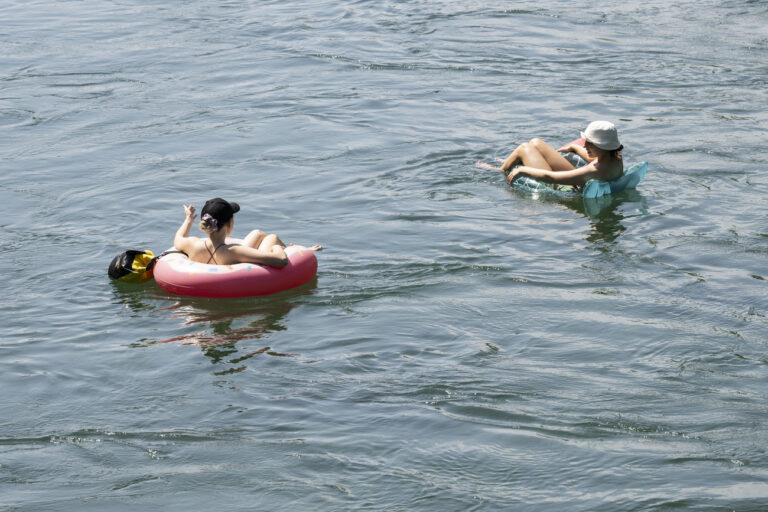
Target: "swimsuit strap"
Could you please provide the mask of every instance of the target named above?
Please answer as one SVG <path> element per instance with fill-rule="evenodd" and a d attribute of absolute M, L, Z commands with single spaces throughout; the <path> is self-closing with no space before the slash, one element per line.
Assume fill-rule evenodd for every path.
<path fill-rule="evenodd" d="M 210 256 L 208 262 L 207 260 L 207 264 L 211 262 L 211 260 L 213 260 L 215 265 L 219 263 L 215 260 L 215 254 L 218 249 L 226 244 L 227 243 L 223 242 L 216 247 L 211 253 L 211 251 L 208 247 L 207 243 L 204 240 L 204 245 L 207 250 L 208 251 Z"/>

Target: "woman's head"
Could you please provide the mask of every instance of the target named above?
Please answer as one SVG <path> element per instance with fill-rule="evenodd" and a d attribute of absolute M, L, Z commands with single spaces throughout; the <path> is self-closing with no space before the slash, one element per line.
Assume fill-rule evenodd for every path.
<path fill-rule="evenodd" d="M 608 121 L 593 121 L 581 135 L 586 141 L 585 145 L 588 151 L 593 148 L 597 149 L 596 153 L 605 152 L 611 153 L 621 151 L 623 147 L 619 140 L 616 128 L 614 124 Z"/>
<path fill-rule="evenodd" d="M 201 212 L 201 216 L 200 229 L 207 233 L 212 233 L 217 231 L 228 225 L 233 218 L 234 213 L 238 212 L 240 208 L 238 204 L 233 202 L 228 202 L 220 198 L 214 198 L 206 202 Z"/>
<path fill-rule="evenodd" d="M 617 150 L 622 146 L 619 140 L 616 128 L 614 124 L 608 121 L 595 121 L 590 123 L 586 130 L 580 134 L 583 138 L 598 148 L 608 151 L 613 151 Z"/>

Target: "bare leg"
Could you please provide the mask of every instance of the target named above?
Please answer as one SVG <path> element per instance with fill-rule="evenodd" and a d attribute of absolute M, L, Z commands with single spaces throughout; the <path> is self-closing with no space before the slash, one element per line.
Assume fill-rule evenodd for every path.
<path fill-rule="evenodd" d="M 276 234 L 270 234 L 265 236 L 258 247 L 259 250 L 263 250 L 267 251 L 276 246 L 283 248 L 287 246 Z"/>
<path fill-rule="evenodd" d="M 507 171 L 516 165 L 522 162 L 523 157 L 523 153 L 524 153 L 529 151 L 528 147 L 529 143 L 525 143 L 518 146 L 509 156 L 503 163 L 501 167 L 501 171 Z"/>
<path fill-rule="evenodd" d="M 533 141 L 519 145 L 509 156 L 506 160 L 496 159 L 497 162 L 503 162 L 500 168 L 484 162 L 476 162 L 477 167 L 489 170 L 498 171 L 500 170 L 506 172 L 516 165 L 523 163 L 524 155 L 535 150 L 529 147 Z"/>
<path fill-rule="evenodd" d="M 285 255 L 284 250 L 286 246 L 275 234 L 271 234 L 264 237 L 260 244 L 258 248 L 259 251 L 276 256 L 281 257 Z"/>
<path fill-rule="evenodd" d="M 576 168 L 555 149 L 541 139 L 535 138 L 531 142 L 539 153 L 545 159 L 551 170 L 556 172 L 569 171 Z"/>
<path fill-rule="evenodd" d="M 541 139 L 536 138 L 526 143 L 522 144 L 516 148 L 504 162 L 501 167 L 501 171 L 507 171 L 516 165 L 521 163 L 526 166 L 558 172 L 575 169 L 568 161 L 553 148 Z"/>
<path fill-rule="evenodd" d="M 259 230 L 253 230 L 245 237 L 243 245 L 246 246 L 251 247 L 257 250 L 267 235 L 263 231 Z"/>
<path fill-rule="evenodd" d="M 277 235 L 273 234 L 268 235 L 260 230 L 254 230 L 244 239 L 244 245 L 275 255 L 283 255 L 286 245 Z M 312 251 L 321 251 L 323 248 L 319 243 L 307 248 Z"/>

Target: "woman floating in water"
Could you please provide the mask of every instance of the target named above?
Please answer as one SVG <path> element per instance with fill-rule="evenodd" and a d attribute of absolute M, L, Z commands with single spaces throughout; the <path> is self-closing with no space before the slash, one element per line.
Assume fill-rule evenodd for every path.
<path fill-rule="evenodd" d="M 191 261 L 210 264 L 231 265 L 238 263 L 252 263 L 278 267 L 283 267 L 289 262 L 284 250 L 286 246 L 275 234 L 266 234 L 259 230 L 252 231 L 247 235 L 242 244 L 227 243 L 225 238 L 232 233 L 234 225 L 234 214 L 240 210 L 239 204 L 232 202 L 228 202 L 220 198 L 215 198 L 206 202 L 202 210 L 200 229 L 209 235 L 207 239 L 188 236 L 192 223 L 196 219 L 194 206 L 184 205 L 186 219 L 176 233 L 174 240 L 175 249 L 184 252 Z M 309 250 L 319 250 L 323 248 L 319 245 L 315 245 Z"/>
<path fill-rule="evenodd" d="M 507 171 L 512 170 L 506 178 L 511 184 L 518 175 L 523 174 L 543 182 L 581 187 L 591 179 L 611 181 L 621 177 L 623 173 L 623 162 L 620 152 L 624 147 L 619 141 L 616 127 L 608 121 L 593 121 L 581 135 L 585 140 L 584 146 L 575 143 L 571 143 L 556 150 L 540 139 L 536 138 L 517 147 L 499 168 L 479 161 L 477 166 L 485 169 Z M 564 157 L 560 152 L 568 152 L 575 153 L 573 160 L 575 164 Z"/>

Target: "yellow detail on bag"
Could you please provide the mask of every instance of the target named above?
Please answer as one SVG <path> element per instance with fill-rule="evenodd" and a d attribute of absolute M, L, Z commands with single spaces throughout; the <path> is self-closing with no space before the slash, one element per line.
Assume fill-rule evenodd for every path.
<path fill-rule="evenodd" d="M 148 250 L 143 251 L 133 250 L 129 250 L 116 256 L 109 265 L 108 274 L 110 278 L 125 282 L 136 283 L 145 282 L 153 277 L 153 269 L 155 257 L 153 252 Z"/>

